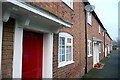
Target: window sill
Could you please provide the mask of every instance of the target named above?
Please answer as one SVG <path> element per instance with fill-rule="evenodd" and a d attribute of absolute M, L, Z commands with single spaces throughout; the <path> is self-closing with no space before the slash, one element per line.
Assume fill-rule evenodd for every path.
<path fill-rule="evenodd" d="M 87 24 L 91 26 L 92 28 L 92 23 L 87 22 Z"/>
<path fill-rule="evenodd" d="M 88 54 L 88 57 L 92 57 L 91 53 L 89 56 Z"/>
<path fill-rule="evenodd" d="M 68 61 L 70 62 L 65 62 L 61 64 L 58 64 L 58 68 L 63 67 L 70 64 L 74 63 L 74 61 Z"/>

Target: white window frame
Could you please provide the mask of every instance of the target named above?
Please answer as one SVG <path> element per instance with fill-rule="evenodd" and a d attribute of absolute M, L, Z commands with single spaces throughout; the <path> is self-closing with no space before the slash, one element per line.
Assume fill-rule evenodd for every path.
<path fill-rule="evenodd" d="M 89 12 L 87 12 L 87 23 L 90 25 L 92 25 L 92 14 Z"/>
<path fill-rule="evenodd" d="M 99 35 L 101 32 L 101 26 L 99 24 L 98 27 Z"/>
<path fill-rule="evenodd" d="M 62 0 L 64 3 L 72 9 L 73 9 L 73 0 Z"/>
<path fill-rule="evenodd" d="M 2 14 L 3 16 L 2 11 L 2 2 L 0 0 L 0 66 L 1 66 L 2 54 L 2 43 L 3 31 L 3 27 Z M 0 68 L 0 73 L 1 71 L 1 67 Z"/>
<path fill-rule="evenodd" d="M 104 30 L 103 32 L 103 37 L 104 35 Z"/>
<path fill-rule="evenodd" d="M 92 41 L 90 40 L 88 40 L 88 45 L 87 43 L 88 48 L 87 46 L 88 52 L 87 50 L 88 56 L 89 57 L 93 56 L 92 55 Z"/>
<path fill-rule="evenodd" d="M 60 59 L 59 51 L 60 53 L 59 49 L 59 45 L 58 48 L 58 68 L 61 67 L 66 66 L 66 65 L 74 63 L 73 58 L 73 37 L 69 34 L 65 32 L 60 32 L 59 34 L 59 38 L 62 37 L 66 38 L 65 39 L 65 61 L 60 62 L 59 58 Z M 66 56 L 66 46 L 69 46 L 70 44 L 68 42 L 67 44 L 67 39 L 70 38 L 71 40 L 71 48 L 72 48 L 71 51 L 71 61 L 67 61 Z"/>

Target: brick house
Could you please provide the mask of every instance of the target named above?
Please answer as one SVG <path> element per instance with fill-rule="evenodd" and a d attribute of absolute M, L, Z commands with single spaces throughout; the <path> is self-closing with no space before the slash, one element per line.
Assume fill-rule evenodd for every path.
<path fill-rule="evenodd" d="M 104 54 L 104 50 L 103 52 L 104 48 L 104 31 L 105 29 L 103 25 L 95 13 L 94 12 L 92 13 L 88 13 L 88 19 L 90 15 L 90 19 L 92 19 L 88 21 L 87 26 L 87 37 L 88 45 L 87 43 L 88 47 L 87 49 L 88 53 L 88 62 L 87 60 L 88 66 L 88 72 L 92 67 L 93 69 L 94 64 L 98 63 L 102 58 L 103 60 Z"/>
<path fill-rule="evenodd" d="M 20 2 L 16 0 L 13 1 L 7 0 L 6 1 L 10 2 L 8 3 L 4 3 L 0 2 L 0 12 L 3 12 L 0 16 L 0 54 L 2 54 L 0 57 L 1 66 L 0 71 L 1 69 L 1 77 L 4 78 L 78 78 L 82 77 L 85 73 L 86 69 L 88 73 L 88 71 L 93 68 L 94 64 L 95 64 L 104 57 L 104 31 L 105 29 L 95 12 L 89 13 L 87 13 L 84 9 L 85 5 L 89 4 L 89 2 L 76 2 L 70 3 L 64 2 L 60 0 L 59 2 L 34 2 L 28 3 L 24 2 Z M 109 42 L 105 42 L 110 44 L 111 39 L 108 35 L 110 34 L 105 34 L 108 38 L 110 38 Z M 87 32 L 86 31 L 85 29 L 87 26 Z M 86 33 L 87 33 L 87 38 L 86 40 Z M 97 52 L 93 52 L 95 51 L 95 48 Z M 93 57 L 95 57 L 96 55 L 97 59 Z M 98 55 L 95 54 L 98 53 Z"/>
<path fill-rule="evenodd" d="M 108 33 L 105 33 L 105 58 L 109 53 L 110 55 L 110 53 L 112 50 L 112 39 Z"/>

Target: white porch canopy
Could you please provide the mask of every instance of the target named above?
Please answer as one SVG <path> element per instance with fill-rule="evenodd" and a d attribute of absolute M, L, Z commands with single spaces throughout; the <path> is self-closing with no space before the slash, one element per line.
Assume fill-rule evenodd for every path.
<path fill-rule="evenodd" d="M 70 28 L 72 24 L 72 23 L 62 19 L 49 12 L 38 7 L 35 7 L 31 5 L 24 2 L 20 2 L 16 0 L 5 0 L 8 2 L 3 2 L 3 21 L 6 22 L 8 21 L 9 17 L 17 18 L 18 21 L 19 19 L 19 27 L 21 27 L 29 29 L 35 30 L 45 32 L 58 32 L 59 29 L 64 28 Z"/>
<path fill-rule="evenodd" d="M 93 41 L 97 42 L 98 43 L 103 43 L 103 40 L 101 40 L 95 37 L 93 37 Z"/>

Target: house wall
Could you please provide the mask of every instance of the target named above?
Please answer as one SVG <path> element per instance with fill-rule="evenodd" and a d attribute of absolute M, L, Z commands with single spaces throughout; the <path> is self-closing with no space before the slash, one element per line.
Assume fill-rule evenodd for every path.
<path fill-rule="evenodd" d="M 58 3 L 53 2 L 49 3 L 45 2 L 46 3 L 32 3 L 52 13 L 61 18 L 71 22 L 74 23 L 72 27 L 71 28 L 63 29 L 62 29 L 58 32 L 66 32 L 72 35 L 73 37 L 73 57 L 74 63 L 61 67 L 58 68 L 58 38 L 59 34 L 54 34 L 54 39 L 53 46 L 54 44 L 53 51 L 53 78 L 78 78 L 83 76 L 84 75 L 85 63 L 85 17 L 84 8 L 84 4 L 80 2 L 75 3 L 74 1 L 73 8 L 74 9 L 72 9 L 65 4 L 66 3 L 60 2 L 56 2 Z"/>
<path fill-rule="evenodd" d="M 104 37 L 103 32 L 104 34 L 104 30 L 101 26 L 100 29 L 101 34 L 100 32 L 99 34 L 99 26 L 98 28 L 99 24 L 96 20 L 94 16 L 95 23 L 94 21 L 93 24 L 94 27 L 93 30 L 94 33 L 95 31 L 94 36 L 103 41 L 101 44 L 100 42 L 101 47 L 100 52 L 102 53 L 99 54 L 99 58 L 100 60 L 104 58 L 104 52 L 103 47 L 104 43 Z"/>
<path fill-rule="evenodd" d="M 87 31 L 88 33 L 87 33 L 88 40 L 91 40 L 93 42 L 93 39 L 91 38 L 95 37 L 97 38 L 104 41 L 104 36 L 103 36 L 103 28 L 102 27 L 100 27 L 100 31 L 101 31 L 101 33 L 99 33 L 99 28 L 98 25 L 99 25 L 98 21 L 95 19 L 95 17 L 92 15 L 92 25 L 87 24 Z M 93 57 L 94 55 L 93 55 L 93 52 L 94 52 L 94 47 L 92 51 L 92 54 L 93 56 L 90 57 L 88 57 L 88 71 L 90 71 L 93 68 Z M 104 52 L 103 52 L 103 45 L 104 45 L 104 43 L 100 43 L 101 46 L 101 53 L 99 55 L 100 60 L 103 59 L 104 56 Z M 93 47 L 93 46 L 92 46 Z"/>
<path fill-rule="evenodd" d="M 63 2 L 61 2 L 61 0 L 58 2 L 33 2 L 32 4 L 45 10 L 51 13 L 52 13 L 57 16 L 70 22 L 74 22 L 73 18 L 74 14 L 74 9 L 72 9 L 69 7 Z"/>
<path fill-rule="evenodd" d="M 48 2 L 41 3 L 40 1 L 40 3 L 36 3 L 34 2 L 33 4 L 38 6 L 39 7 L 40 7 L 50 12 L 51 13 L 52 13 L 61 18 L 74 23 L 72 27 L 68 29 L 63 29 L 59 31 L 62 32 L 66 32 L 70 33 L 73 37 L 74 38 L 74 42 L 73 47 L 74 47 L 73 51 L 74 59 L 75 62 L 72 64 L 59 68 L 58 67 L 58 34 L 55 34 L 54 37 L 54 48 L 53 52 L 54 50 L 53 57 L 53 77 L 58 78 L 56 77 L 61 78 L 76 77 L 75 75 L 78 74 L 78 76 L 82 76 L 84 74 L 85 64 L 85 60 L 86 62 L 85 57 L 86 53 L 85 44 L 85 23 L 84 19 L 85 21 L 84 4 L 82 3 L 74 3 L 73 9 L 72 9 L 65 4 L 66 3 L 60 2 L 55 3 L 57 2 L 46 3 Z M 102 26 L 101 29 L 101 33 L 99 34 L 98 28 L 98 24 L 99 24 L 95 18 L 96 17 L 92 16 L 92 25 L 87 24 L 88 38 L 88 40 L 92 40 L 93 37 L 96 37 L 104 41 L 103 30 Z M 88 71 L 93 68 L 93 56 L 88 58 L 88 64 L 87 62 L 88 67 Z M 101 43 L 101 47 L 100 60 L 104 58 L 104 54 L 103 47 L 104 43 Z M 78 68 L 80 71 L 80 73 L 76 71 L 74 71 Z M 75 74 L 73 75 L 72 73 L 74 72 Z M 68 71 L 71 70 L 73 71 Z M 80 46 L 81 45 L 83 46 Z M 79 65 L 81 66 L 78 66 Z"/>
<path fill-rule="evenodd" d="M 53 67 L 54 70 L 53 77 L 62 78 L 78 78 L 83 76 L 84 75 L 85 63 L 85 39 L 84 35 L 85 37 L 85 33 L 84 29 L 85 31 L 84 26 L 86 25 L 82 23 L 86 23 L 84 21 L 85 18 L 84 15 L 84 4 L 82 3 L 74 3 L 74 11 L 75 15 L 73 19 L 74 19 L 74 24 L 71 28 L 67 29 L 63 29 L 59 31 L 62 32 L 66 32 L 72 35 L 73 37 L 73 57 L 74 63 L 72 64 L 67 65 L 63 67 L 58 68 L 58 58 L 57 59 L 53 64 L 54 66 L 55 64 L 57 65 Z M 53 57 L 58 57 L 58 52 L 58 50 L 56 50 L 56 56 Z M 57 40 L 56 43 L 58 40 L 58 36 L 56 40 Z M 57 48 L 53 48 L 55 49 Z M 58 48 L 58 45 L 57 46 Z"/>
<path fill-rule="evenodd" d="M 111 47 L 111 52 L 112 50 L 112 40 L 110 41 Z"/>
<path fill-rule="evenodd" d="M 85 33 L 85 14 L 84 7 L 85 7 L 84 3 L 80 2 L 74 2 L 73 6 L 73 10 L 64 3 L 62 2 L 49 2 L 51 3 L 43 2 L 45 3 L 39 2 L 34 2 L 32 3 L 38 7 L 42 8 L 49 12 L 54 14 L 59 17 L 67 21 L 74 23 L 72 27 L 70 28 L 61 29 L 59 32 L 66 32 L 72 35 L 73 37 L 73 57 L 74 63 L 62 67 L 58 67 L 58 43 L 59 35 L 58 33 L 54 34 L 53 43 L 53 78 L 79 78 L 83 76 L 85 72 L 85 65 L 86 60 L 85 58 L 86 54 L 86 50 Z M 14 22 L 16 22 L 12 19 L 11 19 L 6 23 L 4 23 L 3 32 L 3 36 L 2 53 L 2 77 L 5 78 L 12 78 L 12 72 L 13 58 L 13 54 L 14 32 Z M 87 26 L 88 34 L 88 40 L 92 40 L 93 37 L 96 37 L 102 40 L 104 40 L 103 34 L 102 33 L 103 29 L 101 26 L 101 34 L 99 34 L 98 29 L 98 23 L 94 16 L 92 16 L 92 25 L 91 27 L 88 23 Z M 93 56 L 88 58 L 88 64 L 87 62 L 88 68 L 88 72 L 93 66 Z M 100 54 L 100 61 L 104 56 L 103 50 L 102 50 Z M 103 49 L 103 46 L 100 47 Z M 103 45 L 103 43 L 100 44 Z M 107 43 L 107 40 L 106 41 Z"/>
<path fill-rule="evenodd" d="M 111 48 L 110 50 L 111 46 L 110 44 L 112 44 L 112 41 L 108 34 L 106 32 L 105 37 L 105 43 L 109 44 L 110 45 L 106 45 L 107 50 L 107 54 L 110 54 Z M 109 49 L 108 50 L 108 48 L 109 48 Z"/>
<path fill-rule="evenodd" d="M 8 22 L 4 22 L 3 25 L 3 32 L 2 47 L 2 66 L 1 64 L 2 72 L 2 78 L 12 78 L 12 72 L 13 58 L 13 52 L 14 48 L 13 50 L 14 36 L 14 26 L 15 20 L 10 18 Z"/>

